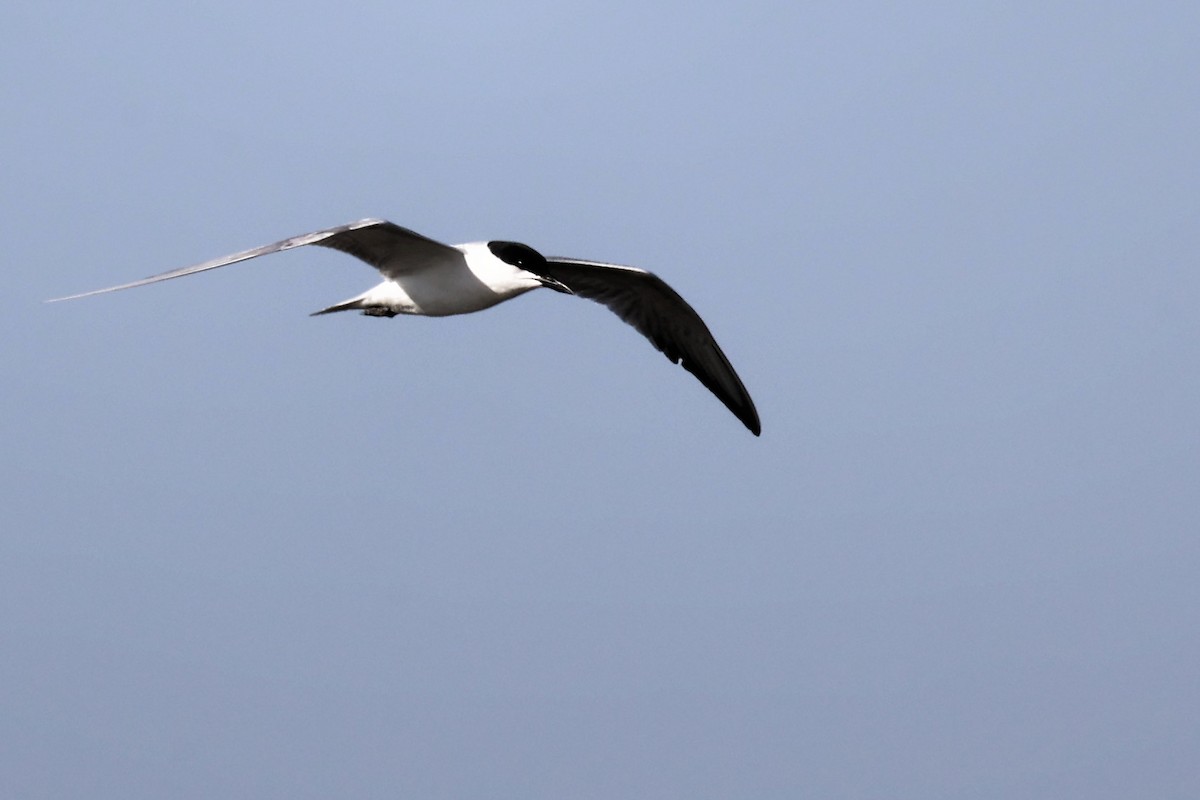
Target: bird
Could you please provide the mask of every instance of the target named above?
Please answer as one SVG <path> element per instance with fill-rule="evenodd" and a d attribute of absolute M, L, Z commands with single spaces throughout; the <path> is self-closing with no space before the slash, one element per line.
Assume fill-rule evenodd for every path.
<path fill-rule="evenodd" d="M 553 256 L 548 258 L 522 242 L 496 240 L 447 245 L 383 219 L 370 218 L 295 236 L 277 242 L 123 284 L 56 298 L 46 302 L 59 302 L 128 289 L 208 271 L 258 257 L 310 245 L 335 249 L 357 258 L 375 268 L 385 280 L 361 294 L 312 313 L 312 316 L 356 310 L 365 315 L 390 318 L 399 315 L 449 316 L 480 311 L 540 287 L 601 303 L 638 331 L 672 362 L 681 365 L 717 397 L 756 437 L 762 433 L 759 416 L 748 391 L 697 312 L 660 277 L 644 269 L 612 263 Z"/>

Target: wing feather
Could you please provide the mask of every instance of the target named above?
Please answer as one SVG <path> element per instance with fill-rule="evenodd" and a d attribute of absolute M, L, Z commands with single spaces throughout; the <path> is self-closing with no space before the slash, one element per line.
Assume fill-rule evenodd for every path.
<path fill-rule="evenodd" d="M 53 299 L 46 302 L 57 302 L 133 288 L 211 270 L 261 256 L 309 245 L 317 245 L 342 251 L 373 266 L 388 278 L 394 278 L 417 266 L 423 266 L 436 259 L 460 255 L 457 250 L 387 221 L 378 219 L 364 219 L 352 223 L 296 236 L 263 246 L 119 285 Z"/>
<path fill-rule="evenodd" d="M 680 295 L 658 276 L 642 269 L 614 264 L 557 257 L 547 258 L 545 276 L 559 281 L 576 294 L 604 305 L 641 333 L 673 363 L 679 363 L 715 395 L 756 435 L 761 433 L 760 420 L 750 395 L 702 319 Z"/>

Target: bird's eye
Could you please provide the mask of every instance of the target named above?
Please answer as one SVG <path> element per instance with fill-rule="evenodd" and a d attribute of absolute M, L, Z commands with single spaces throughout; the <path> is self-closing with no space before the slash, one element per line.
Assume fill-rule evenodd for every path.
<path fill-rule="evenodd" d="M 523 268 L 537 263 L 540 257 L 532 248 L 516 242 L 498 241 L 488 242 L 488 247 L 494 255 L 503 261 L 511 265 Z"/>

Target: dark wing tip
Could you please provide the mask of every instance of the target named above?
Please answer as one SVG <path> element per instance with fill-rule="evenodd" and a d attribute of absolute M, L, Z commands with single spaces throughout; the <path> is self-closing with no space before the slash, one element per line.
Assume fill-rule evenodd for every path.
<path fill-rule="evenodd" d="M 735 388 L 731 389 L 723 385 L 716 375 L 707 368 L 685 356 L 680 359 L 672 359 L 695 377 L 755 436 L 761 436 L 761 422 L 752 398 L 730 363 L 713 339 L 712 344 L 716 355 L 727 371 L 726 375 L 735 382 Z"/>
<path fill-rule="evenodd" d="M 738 417 L 745 425 L 750 432 L 757 437 L 761 436 L 761 423 L 755 410 L 751 407 L 744 416 L 739 413 Z"/>

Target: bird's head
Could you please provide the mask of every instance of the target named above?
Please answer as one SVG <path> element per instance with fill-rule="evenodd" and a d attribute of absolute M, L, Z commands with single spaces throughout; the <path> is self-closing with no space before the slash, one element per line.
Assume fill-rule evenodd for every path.
<path fill-rule="evenodd" d="M 571 290 L 559 281 L 547 274 L 548 265 L 546 259 L 537 251 L 527 245 L 517 242 L 498 240 L 487 242 L 488 249 L 498 258 L 506 263 L 531 274 L 544 286 L 568 294 L 574 294 Z"/>

